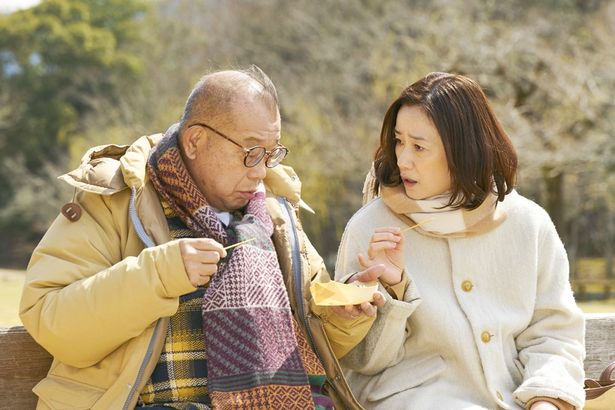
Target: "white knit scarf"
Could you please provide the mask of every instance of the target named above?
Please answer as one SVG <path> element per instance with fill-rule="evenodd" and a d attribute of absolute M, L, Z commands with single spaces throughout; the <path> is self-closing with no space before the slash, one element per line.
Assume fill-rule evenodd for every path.
<path fill-rule="evenodd" d="M 428 236 L 452 238 L 476 235 L 489 231 L 497 227 L 507 218 L 502 210 L 497 208 L 497 196 L 489 194 L 477 208 L 471 210 L 446 206 L 450 200 L 450 194 L 448 193 L 422 200 L 413 200 L 407 196 L 403 184 L 392 187 L 381 186 L 380 193 L 385 204 L 401 219 L 408 224 L 417 225 L 416 230 Z"/>

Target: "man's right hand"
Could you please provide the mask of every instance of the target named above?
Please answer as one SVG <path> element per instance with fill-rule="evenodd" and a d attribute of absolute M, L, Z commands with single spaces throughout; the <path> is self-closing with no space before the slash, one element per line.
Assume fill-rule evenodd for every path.
<path fill-rule="evenodd" d="M 221 244 L 214 240 L 209 238 L 185 238 L 179 240 L 179 247 L 187 275 L 192 285 L 196 287 L 204 285 L 208 283 L 213 275 L 217 272 L 219 260 L 227 255 L 226 251 Z"/>

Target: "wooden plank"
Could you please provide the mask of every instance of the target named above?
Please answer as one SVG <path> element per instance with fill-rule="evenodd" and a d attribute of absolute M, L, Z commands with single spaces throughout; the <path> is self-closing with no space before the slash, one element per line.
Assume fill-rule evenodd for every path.
<path fill-rule="evenodd" d="M 33 409 L 36 405 L 36 397 L 31 391 L 35 384 L 45 377 L 52 360 L 51 355 L 35 342 L 22 326 L 6 328 L 0 327 L 0 407 L 14 409 Z M 603 369 L 611 362 L 615 361 L 615 314 L 587 314 L 586 343 L 587 356 L 585 362 L 586 377 L 597 378 Z"/>
<path fill-rule="evenodd" d="M 599 314 L 586 314 L 586 334 L 585 338 L 587 355 L 585 361 L 586 378 L 598 378 L 603 369 L 610 363 L 615 361 L 615 314 L 611 313 Z"/>
<path fill-rule="evenodd" d="M 35 384 L 45 377 L 51 363 L 52 359 L 48 352 L 35 342 L 21 325 L 7 328 L 0 328 L 0 407 L 10 409 L 32 409 L 36 407 L 37 398 L 31 391 Z"/>

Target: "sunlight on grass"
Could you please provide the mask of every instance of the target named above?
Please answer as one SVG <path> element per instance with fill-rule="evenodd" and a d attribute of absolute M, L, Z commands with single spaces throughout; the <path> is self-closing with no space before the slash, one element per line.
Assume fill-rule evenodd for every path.
<path fill-rule="evenodd" d="M 577 305 L 586 313 L 615 313 L 615 299 L 611 299 L 607 301 L 589 301 L 577 302 Z"/>
<path fill-rule="evenodd" d="M 18 316 L 18 308 L 24 277 L 23 272 L 15 271 L 0 270 L 0 326 L 6 326 L 21 325 L 21 322 Z"/>

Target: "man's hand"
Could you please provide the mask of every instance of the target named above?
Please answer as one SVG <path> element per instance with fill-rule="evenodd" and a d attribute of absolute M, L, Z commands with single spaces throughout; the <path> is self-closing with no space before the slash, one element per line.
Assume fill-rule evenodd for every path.
<path fill-rule="evenodd" d="M 359 317 L 363 313 L 368 316 L 375 317 L 377 312 L 377 308 L 385 305 L 386 301 L 383 295 L 377 290 L 373 295 L 373 302 L 364 302 L 359 305 L 333 306 L 330 308 L 335 314 L 347 320 L 353 320 Z M 357 273 L 348 279 L 347 283 L 351 283 L 356 281 L 365 282 L 372 282 L 377 280 L 384 272 L 384 265 L 375 265 L 363 271 Z"/>
<path fill-rule="evenodd" d="M 385 284 L 390 285 L 394 285 L 400 282 L 402 278 L 402 272 L 405 264 L 403 252 L 403 248 L 404 238 L 399 227 L 376 228 L 369 244 L 367 258 L 362 254 L 358 254 L 358 261 L 362 267 L 367 268 L 380 264 L 384 265 L 385 269 L 383 274 L 378 278 Z"/>
<path fill-rule="evenodd" d="M 212 275 L 217 272 L 219 260 L 227 255 L 221 244 L 214 240 L 209 238 L 186 238 L 179 240 L 179 247 L 187 275 L 191 284 L 196 287 L 207 284 L 210 280 Z"/>

